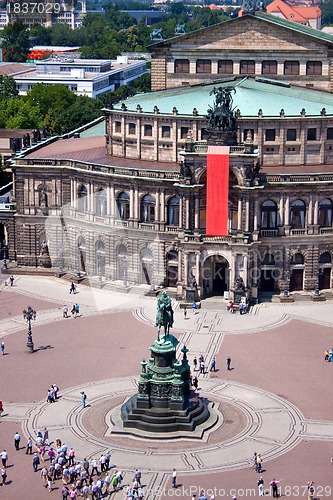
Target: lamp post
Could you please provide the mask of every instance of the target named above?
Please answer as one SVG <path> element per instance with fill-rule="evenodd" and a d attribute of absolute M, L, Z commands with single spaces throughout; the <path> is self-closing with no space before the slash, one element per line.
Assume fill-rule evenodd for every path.
<path fill-rule="evenodd" d="M 3 265 L 2 269 L 5 270 L 8 268 L 7 262 L 8 254 L 8 245 L 4 245 L 3 252 L 4 257 L 3 261 Z"/>
<path fill-rule="evenodd" d="M 80 266 L 81 250 L 80 243 L 78 243 L 78 252 L 77 257 L 78 255 L 77 268 L 77 277 L 78 279 L 81 278 Z"/>
<path fill-rule="evenodd" d="M 30 353 L 34 352 L 34 345 L 32 337 L 31 321 L 36 319 L 36 311 L 31 308 L 31 306 L 29 306 L 27 310 L 23 310 L 23 316 L 26 321 L 27 321 L 28 325 L 28 333 L 27 344 L 26 344 L 29 350 Z"/>
<path fill-rule="evenodd" d="M 285 274 L 285 278 L 284 293 L 284 297 L 287 298 L 289 297 L 289 289 L 290 283 L 289 285 L 290 276 L 290 272 L 289 268 L 287 268 Z"/>

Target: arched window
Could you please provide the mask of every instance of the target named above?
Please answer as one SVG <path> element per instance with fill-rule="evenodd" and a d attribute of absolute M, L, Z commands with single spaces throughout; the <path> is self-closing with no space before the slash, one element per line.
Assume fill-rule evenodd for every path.
<path fill-rule="evenodd" d="M 264 265 L 269 265 L 274 266 L 275 264 L 275 260 L 274 255 L 270 254 L 271 253 L 266 253 L 263 258 L 262 263 Z"/>
<path fill-rule="evenodd" d="M 123 192 L 119 194 L 117 201 L 118 210 L 119 214 L 119 218 L 122 220 L 127 220 L 129 219 L 130 209 L 130 199 L 128 194 L 124 192 Z"/>
<path fill-rule="evenodd" d="M 291 260 L 291 264 L 294 265 L 303 265 L 304 263 L 304 258 L 303 254 L 299 253 L 295 253 L 292 257 Z"/>
<path fill-rule="evenodd" d="M 148 248 L 147 247 L 142 250 L 141 254 L 142 276 L 142 282 L 147 284 L 150 285 L 153 283 L 153 256 L 152 251 Z"/>
<path fill-rule="evenodd" d="M 325 252 L 320 255 L 320 260 L 318 261 L 322 264 L 330 264 L 331 262 L 331 254 L 329 252 Z"/>
<path fill-rule="evenodd" d="M 293 228 L 304 228 L 305 226 L 305 210 L 306 212 L 305 203 L 301 200 L 296 200 L 291 204 L 290 213 L 290 226 Z"/>
<path fill-rule="evenodd" d="M 331 200 L 329 199 L 325 199 L 319 202 L 319 225 L 322 227 L 331 227 L 332 225 L 332 220 L 333 204 Z"/>
<path fill-rule="evenodd" d="M 117 256 L 120 257 L 126 257 L 127 255 L 127 249 L 125 245 L 121 244 L 120 244 L 117 249 Z"/>
<path fill-rule="evenodd" d="M 177 197 L 173 197 L 168 200 L 168 202 L 167 206 L 168 212 L 167 217 L 168 225 L 179 226 L 179 198 Z"/>
<path fill-rule="evenodd" d="M 85 186 L 81 186 L 78 191 L 78 210 L 81 212 L 86 212 L 87 210 L 87 190 Z"/>
<path fill-rule="evenodd" d="M 263 202 L 261 206 L 261 228 L 264 229 L 275 229 L 277 226 L 277 206 L 275 202 L 271 200 L 266 200 L 268 201 Z"/>
<path fill-rule="evenodd" d="M 106 215 L 107 205 L 107 195 L 105 190 L 101 189 L 96 192 L 95 197 L 95 207 L 96 215 L 98 216 L 102 216 L 102 217 Z"/>
<path fill-rule="evenodd" d="M 117 251 L 117 279 L 125 281 L 127 281 L 128 269 L 127 249 L 125 245 L 122 244 L 118 246 Z"/>
<path fill-rule="evenodd" d="M 141 222 L 146 223 L 153 223 L 155 220 L 155 199 L 152 195 L 147 195 L 142 198 L 141 207 Z"/>

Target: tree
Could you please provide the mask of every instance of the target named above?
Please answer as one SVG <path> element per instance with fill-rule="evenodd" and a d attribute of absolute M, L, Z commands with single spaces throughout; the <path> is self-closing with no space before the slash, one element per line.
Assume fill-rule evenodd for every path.
<path fill-rule="evenodd" d="M 36 37 L 38 40 L 38 45 L 51 45 L 52 41 L 52 28 L 47 28 L 43 26 L 40 24 L 34 24 L 30 30 L 30 37 Z"/>
<path fill-rule="evenodd" d="M 56 110 L 57 113 L 59 113 L 66 109 L 72 104 L 73 104 L 76 98 L 75 94 L 63 85 L 59 84 L 51 85 L 47 87 L 41 83 L 37 83 L 28 93 L 27 95 L 27 99 L 33 106 L 38 106 L 41 112 L 43 117 L 44 117 L 48 114 L 50 110 Z"/>
<path fill-rule="evenodd" d="M 5 76 L 0 76 L 0 100 L 5 99 L 6 99 L 18 96 L 18 92 L 14 78 L 11 77 L 7 75 L 3 75 Z"/>
<path fill-rule="evenodd" d="M 5 60 L 9 62 L 26 62 L 29 51 L 30 46 L 29 39 L 28 30 L 25 24 L 22 21 L 18 20 L 12 23 L 5 26 L 2 32 L 2 42 L 1 47 L 6 50 Z"/>
<path fill-rule="evenodd" d="M 62 133 L 64 133 L 73 130 L 97 118 L 102 115 L 100 108 L 100 104 L 97 99 L 92 99 L 86 96 L 78 96 L 75 102 L 71 106 L 61 113 L 59 124 Z"/>

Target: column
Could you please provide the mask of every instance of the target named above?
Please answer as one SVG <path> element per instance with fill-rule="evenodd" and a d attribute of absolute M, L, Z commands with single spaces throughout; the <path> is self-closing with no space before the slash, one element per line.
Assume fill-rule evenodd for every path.
<path fill-rule="evenodd" d="M 133 219 L 134 215 L 134 190 L 132 186 L 130 189 L 130 219 Z"/>
<path fill-rule="evenodd" d="M 308 219 L 308 225 L 312 225 L 313 223 L 313 195 L 311 192 L 310 194 L 308 208 L 307 221 Z"/>
<path fill-rule="evenodd" d="M 155 222 L 160 222 L 160 195 L 158 189 L 156 192 L 156 197 L 155 214 Z"/>
<path fill-rule="evenodd" d="M 111 215 L 111 193 L 110 186 L 108 185 L 106 190 L 107 198 L 107 204 L 106 215 L 109 216 Z"/>
<path fill-rule="evenodd" d="M 249 199 L 246 199 L 246 216 L 245 227 L 245 231 L 248 232 L 249 230 L 249 218 L 250 214 Z"/>
<path fill-rule="evenodd" d="M 180 200 L 179 209 L 179 227 L 182 228 L 183 228 L 184 224 L 183 223 L 183 197 L 184 196 L 180 195 L 179 200 Z"/>
<path fill-rule="evenodd" d="M 201 286 L 200 273 L 200 268 L 201 270 L 200 263 L 200 254 L 198 251 L 195 255 L 196 265 L 195 264 L 196 274 L 195 276 L 196 280 L 198 286 Z"/>
<path fill-rule="evenodd" d="M 278 225 L 283 226 L 284 224 L 284 198 L 282 192 L 281 194 L 279 204 L 279 218 Z"/>
<path fill-rule="evenodd" d="M 91 206 L 92 208 L 91 199 L 91 183 L 88 183 L 87 186 L 87 211 L 90 212 L 91 212 Z"/>
<path fill-rule="evenodd" d="M 134 217 L 137 221 L 139 218 L 139 195 L 138 186 L 135 186 L 134 193 Z"/>
<path fill-rule="evenodd" d="M 200 223 L 200 218 L 199 203 L 199 199 L 197 196 L 195 199 L 195 220 L 194 225 L 195 225 L 194 229 L 199 229 Z"/>
<path fill-rule="evenodd" d="M 182 282 L 182 252 L 180 249 L 178 252 L 178 282 Z"/>
<path fill-rule="evenodd" d="M 254 231 L 257 231 L 258 229 L 258 217 L 259 207 L 258 200 L 256 197 L 255 201 L 254 214 Z"/>
<path fill-rule="evenodd" d="M 290 222 L 290 210 L 289 203 L 290 205 L 289 195 L 286 195 L 285 204 L 285 225 L 288 226 L 289 226 Z"/>
<path fill-rule="evenodd" d="M 319 211 L 319 198 L 318 194 L 315 195 L 314 212 L 314 224 L 317 225 L 318 225 Z"/>
<path fill-rule="evenodd" d="M 160 221 L 161 223 L 165 223 L 165 193 L 163 189 L 160 194 L 161 211 L 160 216 Z"/>
<path fill-rule="evenodd" d="M 248 277 L 248 255 L 244 255 L 243 257 L 244 261 L 243 276 L 243 278 L 245 286 L 246 288 L 248 285 L 248 281 L 247 283 Z"/>
<path fill-rule="evenodd" d="M 78 202 L 77 185 L 77 181 L 78 180 L 74 179 L 73 184 L 73 204 L 74 208 L 78 208 Z"/>
<path fill-rule="evenodd" d="M 241 197 L 238 201 L 238 215 L 237 230 L 240 231 L 242 230 L 242 202 Z"/>
<path fill-rule="evenodd" d="M 74 181 L 71 177 L 70 184 L 70 207 L 73 208 L 74 206 Z"/>
<path fill-rule="evenodd" d="M 186 196 L 185 203 L 186 221 L 186 229 L 190 229 L 190 211 L 189 202 L 189 198 L 190 197 Z"/>
<path fill-rule="evenodd" d="M 188 254 L 186 253 L 184 253 L 184 285 L 187 286 L 188 280 Z"/>
<path fill-rule="evenodd" d="M 111 217 L 115 218 L 115 191 L 113 183 L 110 188 L 110 211 Z"/>

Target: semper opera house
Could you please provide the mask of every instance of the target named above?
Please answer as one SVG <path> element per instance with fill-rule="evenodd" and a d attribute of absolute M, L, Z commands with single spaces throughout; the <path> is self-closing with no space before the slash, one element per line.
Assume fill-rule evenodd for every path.
<path fill-rule="evenodd" d="M 265 12 L 248 10 L 240 17 L 194 32 L 152 44 L 152 92 L 131 97 L 104 111 L 104 121 L 63 137 L 50 138 L 20 152 L 12 161 L 14 205 L 12 211 L 0 213 L 9 247 L 9 258 L 19 266 L 46 266 L 67 273 L 98 277 L 102 283 L 119 281 L 129 287 L 141 285 L 170 287 L 179 297 L 186 297 L 186 290 L 195 288 L 198 299 L 233 291 L 240 278 L 248 298 L 258 299 L 261 294 L 269 292 L 292 297 L 293 293 L 328 296 L 332 287 L 333 229 L 333 37 L 323 32 L 269 15 Z M 208 131 L 208 112 L 216 103 L 216 89 L 228 89 L 236 122 L 236 139 L 228 145 L 228 172 L 221 195 L 211 199 L 207 187 L 209 148 L 223 143 L 223 134 Z M 218 227 L 220 202 L 226 205 L 225 231 L 207 230 L 207 212 Z"/>

